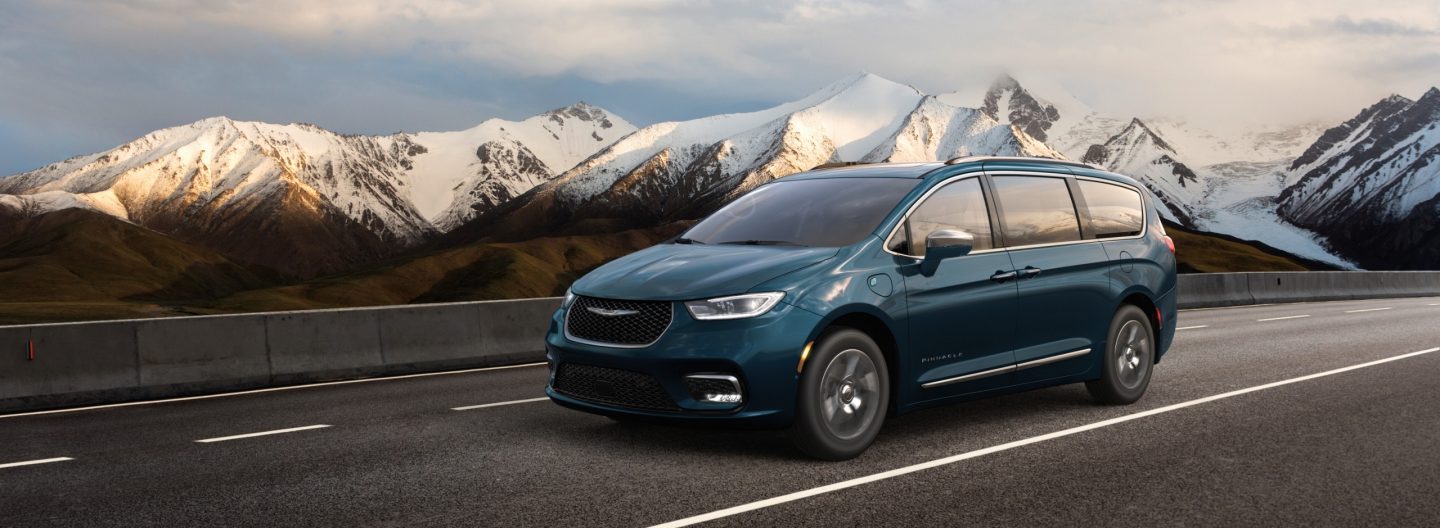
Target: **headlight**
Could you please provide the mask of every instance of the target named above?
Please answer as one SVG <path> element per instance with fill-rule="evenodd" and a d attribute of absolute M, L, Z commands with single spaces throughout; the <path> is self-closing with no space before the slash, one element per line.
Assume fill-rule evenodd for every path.
<path fill-rule="evenodd" d="M 561 307 L 564 308 L 569 308 L 574 302 L 576 298 L 575 294 L 571 290 L 567 289 Z"/>
<path fill-rule="evenodd" d="M 717 320 L 747 318 L 761 315 L 772 309 L 784 296 L 784 292 L 766 292 L 723 297 L 705 300 L 689 301 L 684 304 L 693 317 L 700 320 Z"/>

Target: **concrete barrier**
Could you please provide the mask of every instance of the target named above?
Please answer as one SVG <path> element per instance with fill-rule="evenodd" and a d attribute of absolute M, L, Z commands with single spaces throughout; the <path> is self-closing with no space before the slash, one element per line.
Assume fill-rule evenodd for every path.
<path fill-rule="evenodd" d="M 1194 274 L 1179 276 L 1178 299 L 1181 308 L 1194 308 L 1276 303 L 1329 301 L 1374 298 L 1428 296 L 1440 295 L 1440 272 L 1416 271 L 1385 271 L 1381 272 L 1273 272 Z"/>
<path fill-rule="evenodd" d="M 543 335 L 560 298 L 543 298 L 405 306 L 0 327 L 0 412 L 6 412 L 183 395 L 326 380 L 543 361 Z M 1286 302 L 1440 295 L 1440 272 L 1298 272 L 1294 273 L 1240 273 L 1183 275 L 1179 278 L 1178 299 L 1181 309 Z M 29 359 L 29 346 L 33 341 L 36 355 Z"/>
<path fill-rule="evenodd" d="M 1252 304 L 1256 303 L 1250 293 L 1248 274 L 1238 273 L 1212 273 L 1210 274 L 1192 274 L 1179 276 L 1177 299 L 1181 308 L 1230 306 Z"/>
<path fill-rule="evenodd" d="M 278 383 L 313 381 L 321 379 L 365 376 L 385 372 L 385 362 L 380 336 L 380 310 L 337 310 L 322 312 L 298 312 L 267 314 L 264 319 L 271 377 Z"/>
<path fill-rule="evenodd" d="M 544 298 L 405 306 L 14 326 L 0 326 L 0 412 L 8 412 L 198 394 L 328 380 L 543 361 L 543 335 L 560 298 Z M 34 343 L 35 357 L 30 359 L 30 343 Z"/>

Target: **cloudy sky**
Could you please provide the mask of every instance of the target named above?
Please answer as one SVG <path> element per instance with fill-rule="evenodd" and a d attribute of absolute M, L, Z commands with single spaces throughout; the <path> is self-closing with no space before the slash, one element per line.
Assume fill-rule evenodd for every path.
<path fill-rule="evenodd" d="M 0 3 L 0 175 L 23 171 L 76 154 L 103 150 L 157 129 L 216 115 L 276 122 L 308 122 L 346 133 L 462 129 L 491 117 L 517 119 L 582 99 L 607 108 L 638 124 L 757 109 L 795 98 L 861 69 L 934 93 L 973 89 L 1003 70 L 1064 85 L 1075 96 L 1102 110 L 1122 115 L 1174 115 L 1223 129 L 1259 122 L 1343 119 L 1391 92 L 1413 97 L 1440 83 L 1440 2 L 1371 0 L 1297 2 L 1077 0 L 1037 1 L 801 1 L 531 0 L 490 2 L 459 0 L 351 0 L 294 2 L 278 0 L 6 0 Z"/>

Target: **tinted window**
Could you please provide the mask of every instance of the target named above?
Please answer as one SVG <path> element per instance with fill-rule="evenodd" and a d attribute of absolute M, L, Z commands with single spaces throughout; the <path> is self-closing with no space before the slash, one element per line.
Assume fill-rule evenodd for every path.
<path fill-rule="evenodd" d="M 884 218 L 920 180 L 906 178 L 846 178 L 778 181 L 763 185 L 740 197 L 703 220 L 685 233 L 684 238 L 703 244 L 745 243 L 834 247 L 852 245 L 873 232 Z"/>
<path fill-rule="evenodd" d="M 977 178 L 969 178 L 946 185 L 935 191 L 911 213 L 906 225 L 897 231 L 889 246 L 894 252 L 922 257 L 925 252 L 924 241 L 931 232 L 941 229 L 951 229 L 965 231 L 975 236 L 974 250 L 990 249 L 994 247 L 993 238 L 982 188 Z"/>
<path fill-rule="evenodd" d="M 1005 225 L 1005 239 L 1008 246 L 1018 246 L 1064 242 L 1080 240 L 1081 235 L 1073 203 L 1065 179 L 1050 177 L 998 176 L 993 179 L 1001 209 L 1002 220 Z"/>
<path fill-rule="evenodd" d="M 1144 215 L 1141 196 L 1133 189 L 1113 184 L 1084 180 L 1079 180 L 1078 185 L 1084 198 L 1091 222 L 1091 226 L 1097 238 L 1104 238 L 1139 235 L 1142 229 Z"/>

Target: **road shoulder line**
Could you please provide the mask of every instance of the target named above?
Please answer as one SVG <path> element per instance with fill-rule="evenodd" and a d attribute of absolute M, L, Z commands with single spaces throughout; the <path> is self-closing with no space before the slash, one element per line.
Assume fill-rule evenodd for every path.
<path fill-rule="evenodd" d="M 1178 403 L 1011 442 L 857 478 L 732 507 L 657 525 L 651 528 L 678 528 L 741 514 L 836 491 L 956 463 L 970 459 L 1085 432 L 1199 405 L 1277 387 L 1334 375 L 1440 351 L 1438 347 L 1399 355 L 1313 374 L 1260 385 Z"/>
<path fill-rule="evenodd" d="M 211 443 L 227 441 L 264 436 L 324 428 L 328 428 L 332 425 L 318 424 L 313 425 L 266 431 L 228 436 L 195 440 L 196 443 Z"/>

